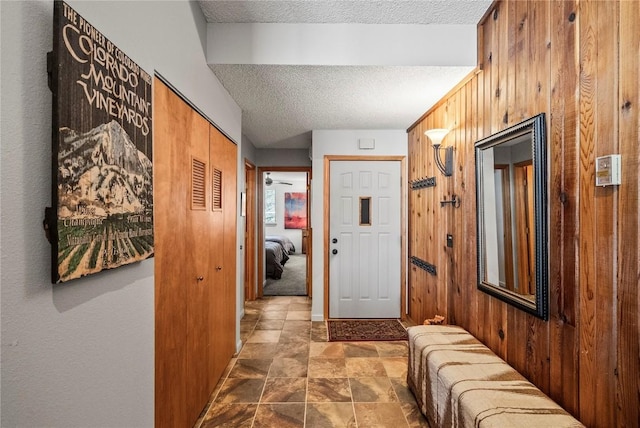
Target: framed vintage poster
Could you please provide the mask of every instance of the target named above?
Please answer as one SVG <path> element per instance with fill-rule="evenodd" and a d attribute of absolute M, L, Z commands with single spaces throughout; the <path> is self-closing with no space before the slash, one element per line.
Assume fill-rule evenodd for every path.
<path fill-rule="evenodd" d="M 63 282 L 152 257 L 154 250 L 153 224 L 152 123 L 152 77 L 96 28 L 63 1 L 54 1 L 53 50 L 48 56 L 49 80 L 53 95 L 52 207 L 48 211 L 45 223 L 52 246 L 52 283 Z"/>

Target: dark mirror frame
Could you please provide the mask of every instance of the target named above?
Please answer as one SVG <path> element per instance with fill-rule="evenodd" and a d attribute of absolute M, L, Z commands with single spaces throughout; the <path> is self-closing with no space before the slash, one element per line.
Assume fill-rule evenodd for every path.
<path fill-rule="evenodd" d="M 546 122 L 544 112 L 476 142 L 475 147 L 476 177 L 477 261 L 478 289 L 544 320 L 548 320 L 548 238 L 547 185 Z M 484 210 L 482 188 L 483 166 L 481 160 L 482 151 L 498 145 L 522 138 L 530 138 L 532 151 L 532 160 L 534 179 L 534 193 L 535 285 L 535 302 L 527 299 L 514 292 L 484 280 L 485 274 Z"/>

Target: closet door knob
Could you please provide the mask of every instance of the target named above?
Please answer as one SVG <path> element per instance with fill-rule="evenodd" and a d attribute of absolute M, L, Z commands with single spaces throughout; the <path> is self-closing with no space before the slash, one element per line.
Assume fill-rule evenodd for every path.
<path fill-rule="evenodd" d="M 216 269 L 218 271 L 222 270 L 222 266 L 217 266 Z"/>
<path fill-rule="evenodd" d="M 204 277 L 203 276 L 199 276 L 195 279 L 197 279 L 197 281 L 203 281 L 204 279 Z"/>

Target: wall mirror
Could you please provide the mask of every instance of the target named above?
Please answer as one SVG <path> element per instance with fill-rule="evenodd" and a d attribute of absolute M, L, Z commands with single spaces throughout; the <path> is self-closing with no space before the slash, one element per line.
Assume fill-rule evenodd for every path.
<path fill-rule="evenodd" d="M 548 320 L 548 287 L 547 188 L 546 129 L 545 114 L 540 114 L 479 141 L 475 145 L 477 192 L 477 239 L 478 285 L 479 289 L 542 319 Z"/>

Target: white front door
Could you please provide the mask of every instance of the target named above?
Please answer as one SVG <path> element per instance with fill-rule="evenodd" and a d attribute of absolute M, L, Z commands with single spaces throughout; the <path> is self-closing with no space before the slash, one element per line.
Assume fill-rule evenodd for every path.
<path fill-rule="evenodd" d="M 330 161 L 330 167 L 329 270 L 329 318 L 399 318 L 401 309 L 401 165 L 401 161 Z"/>

